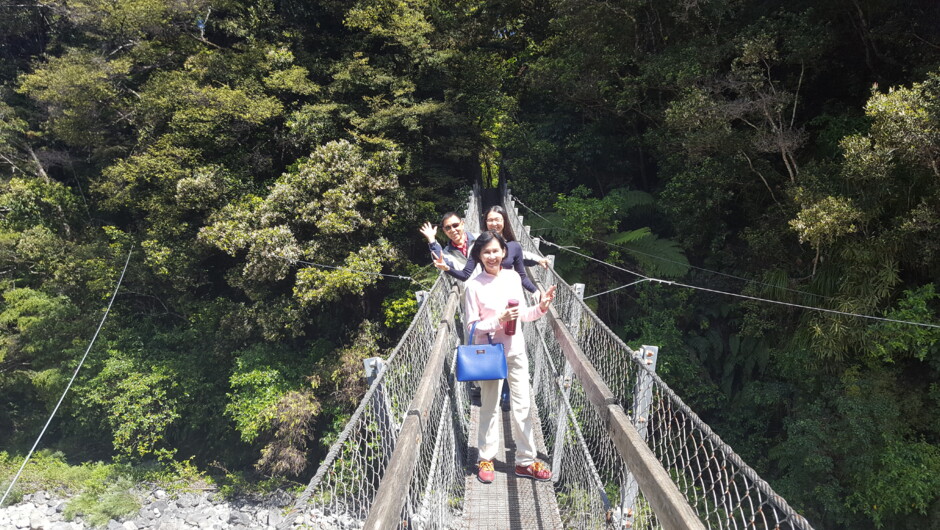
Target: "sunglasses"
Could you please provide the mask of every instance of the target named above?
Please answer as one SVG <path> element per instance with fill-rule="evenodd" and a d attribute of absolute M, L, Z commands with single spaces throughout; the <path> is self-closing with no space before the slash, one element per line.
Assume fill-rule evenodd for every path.
<path fill-rule="evenodd" d="M 451 230 L 457 228 L 459 225 L 460 227 L 461 222 L 457 222 L 449 225 L 444 225 L 443 228 L 445 230 Z"/>

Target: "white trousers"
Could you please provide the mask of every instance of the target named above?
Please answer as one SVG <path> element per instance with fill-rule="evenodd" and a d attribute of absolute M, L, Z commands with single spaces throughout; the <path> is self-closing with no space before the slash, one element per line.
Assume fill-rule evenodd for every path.
<path fill-rule="evenodd" d="M 507 354 L 508 379 L 506 380 L 510 386 L 510 421 L 513 439 L 516 445 L 515 458 L 515 465 L 528 466 L 534 462 L 537 455 L 532 422 L 530 415 L 530 392 L 528 359 L 525 352 Z M 479 412 L 479 419 L 477 444 L 480 460 L 493 460 L 499 448 L 499 433 L 498 418 L 500 394 L 503 380 L 478 381 L 481 391 L 481 406 Z"/>

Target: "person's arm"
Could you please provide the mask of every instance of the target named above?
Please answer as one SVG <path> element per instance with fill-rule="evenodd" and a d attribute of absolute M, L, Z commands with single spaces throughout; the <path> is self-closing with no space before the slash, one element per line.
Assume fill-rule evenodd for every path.
<path fill-rule="evenodd" d="M 449 275 L 461 281 L 467 281 L 473 272 L 477 265 L 473 257 L 469 257 L 465 266 L 462 270 L 457 270 L 453 267 L 450 268 L 450 270 L 446 271 Z"/>
<path fill-rule="evenodd" d="M 541 256 L 537 254 L 523 250 L 523 258 L 525 266 L 529 266 L 529 267 L 537 265 L 541 266 L 544 268 L 548 269 L 548 259 Z"/>
<path fill-rule="evenodd" d="M 519 318 L 523 321 L 534 321 L 543 316 L 548 310 L 548 308 L 554 298 L 556 290 L 556 286 L 553 285 L 543 294 L 539 302 L 535 305 L 527 307 L 520 313 Z"/>
<path fill-rule="evenodd" d="M 433 256 L 437 257 L 443 254 L 443 250 L 440 244 L 436 241 L 429 243 L 429 249 Z"/>
<path fill-rule="evenodd" d="M 510 242 L 509 248 L 512 256 L 509 256 L 513 268 L 520 277 L 522 285 L 525 289 L 532 293 L 538 292 L 538 289 L 527 275 L 523 263 L 521 246 L 514 242 Z"/>

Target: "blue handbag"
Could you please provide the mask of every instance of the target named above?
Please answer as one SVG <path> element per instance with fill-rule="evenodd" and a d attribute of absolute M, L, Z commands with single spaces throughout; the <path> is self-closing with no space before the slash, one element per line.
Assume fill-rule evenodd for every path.
<path fill-rule="evenodd" d="M 456 381 L 476 381 L 506 379 L 508 372 L 503 345 L 499 343 L 493 344 L 491 337 L 488 344 L 473 345 L 476 322 L 474 322 L 471 328 L 469 339 L 470 344 L 457 346 L 456 361 Z"/>

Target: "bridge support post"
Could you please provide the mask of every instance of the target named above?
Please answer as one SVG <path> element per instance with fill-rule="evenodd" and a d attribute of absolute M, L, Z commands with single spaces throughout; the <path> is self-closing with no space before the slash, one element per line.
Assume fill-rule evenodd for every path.
<path fill-rule="evenodd" d="M 561 475 L 559 471 L 564 455 L 565 439 L 568 428 L 568 414 L 560 413 L 556 419 L 555 441 L 552 456 L 553 482 L 557 482 Z M 572 365 L 566 360 L 564 364 L 562 379 L 563 396 L 559 397 L 557 410 L 562 411 L 566 410 L 565 402 L 570 395 L 570 388 L 573 375 Z M 569 328 L 573 336 L 577 339 L 579 334 L 581 310 L 580 304 L 574 304 L 570 314 L 573 316 Z M 578 283 L 571 285 L 579 300 L 584 298 L 585 284 Z"/>
<path fill-rule="evenodd" d="M 394 416 L 391 409 L 391 404 L 383 381 L 373 395 L 373 406 L 375 413 L 375 417 L 378 429 L 385 436 L 391 436 L 398 430 L 398 426 L 394 423 Z M 372 357 L 363 360 L 365 372 L 365 379 L 370 387 L 385 367 L 385 361 L 380 357 Z M 390 454 L 385 454 L 386 458 L 390 457 Z"/>
<path fill-rule="evenodd" d="M 650 372 L 640 369 L 635 382 L 632 420 L 639 436 L 643 441 L 647 441 L 650 409 L 652 404 L 653 377 L 651 373 L 655 373 L 658 356 L 658 346 L 643 345 L 639 351 L 635 352 L 634 358 L 641 364 L 649 368 Z M 636 479 L 630 471 L 626 471 L 621 485 L 620 520 L 623 527 L 632 527 L 636 514 L 636 498 L 640 489 Z"/>

